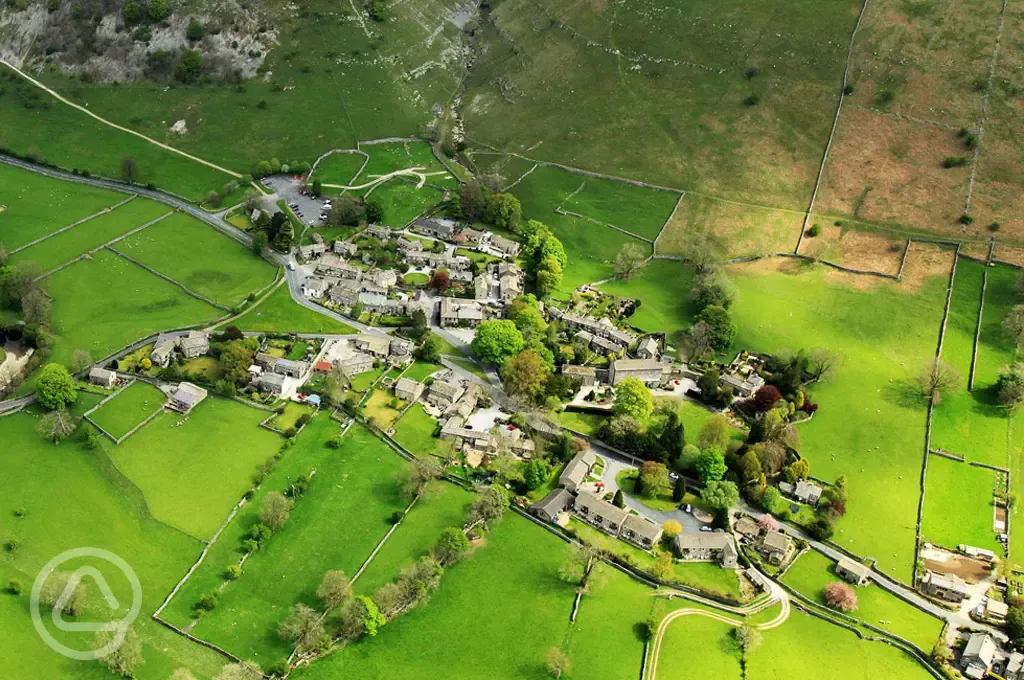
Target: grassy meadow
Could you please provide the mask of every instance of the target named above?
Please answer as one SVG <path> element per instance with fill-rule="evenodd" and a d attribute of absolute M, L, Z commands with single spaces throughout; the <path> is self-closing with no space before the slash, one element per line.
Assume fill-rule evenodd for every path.
<path fill-rule="evenodd" d="M 363 153 L 334 153 L 321 160 L 312 176 L 313 179 L 319 179 L 322 183 L 348 186 L 353 182 L 363 165 L 367 160 Z M 328 190 L 326 194 L 333 194 L 334 190 Z"/>
<path fill-rule="evenodd" d="M 136 381 L 89 416 L 93 421 L 116 438 L 120 438 L 165 404 L 166 398 L 160 390 L 149 383 Z"/>
<path fill-rule="evenodd" d="M 439 203 L 443 196 L 441 191 L 429 186 L 418 188 L 415 184 L 396 178 L 379 185 L 367 194 L 367 199 L 379 201 L 383 208 L 384 217 L 379 223 L 394 228 L 403 228 L 428 209 Z"/>
<path fill-rule="evenodd" d="M 441 455 L 447 445 L 438 438 L 433 436 L 437 426 L 437 421 L 430 417 L 424 410 L 422 405 L 416 404 L 409 409 L 396 424 L 395 429 L 394 439 L 414 455 L 436 454 Z"/>
<path fill-rule="evenodd" d="M 264 260 L 252 254 L 251 250 L 204 224 L 186 215 L 178 213 L 116 244 L 115 248 L 181 283 L 187 288 L 229 308 L 242 302 L 248 294 L 262 289 L 273 281 L 276 269 Z"/>
<path fill-rule="evenodd" d="M 292 300 L 287 284 L 282 284 L 260 303 L 231 323 L 244 331 L 318 333 L 348 334 L 357 332 L 354 328 L 333 318 L 301 306 Z"/>
<path fill-rule="evenodd" d="M 929 460 L 922 530 L 924 540 L 955 550 L 960 543 L 990 549 L 1000 554 L 1002 549 L 993 530 L 993 501 L 996 484 L 996 473 L 990 469 L 973 466 L 932 454 Z"/>
<path fill-rule="evenodd" d="M 211 396 L 194 408 L 187 417 L 170 410 L 162 413 L 111 452 L 111 458 L 122 473 L 142 489 L 153 516 L 193 536 L 207 541 L 222 523 L 232 508 L 252 485 L 252 476 L 257 466 L 277 453 L 282 441 L 278 435 L 257 426 L 268 414 L 234 401 Z"/>
<path fill-rule="evenodd" d="M 95 218 L 14 254 L 10 259 L 11 263 L 33 262 L 39 266 L 43 272 L 47 272 L 80 256 L 132 230 L 170 213 L 171 209 L 162 204 L 137 198 L 108 213 Z"/>
<path fill-rule="evenodd" d="M 96 253 L 91 259 L 81 261 L 48 277 L 46 287 L 53 300 L 52 311 L 54 343 L 51 360 L 67 363 L 75 349 L 87 349 L 95 360 L 151 333 L 214 320 L 222 314 L 219 310 L 184 293 L 174 285 L 155 276 L 137 265 L 105 250 Z"/>
<path fill-rule="evenodd" d="M 294 604 L 301 601 L 316 606 L 314 592 L 326 570 L 339 569 L 352 576 L 390 527 L 390 514 L 406 506 L 395 478 L 405 466 L 404 461 L 367 431 L 357 425 L 349 432 L 342 447 L 321 460 L 306 493 L 296 502 L 287 525 L 268 541 L 264 550 L 256 553 L 246 562 L 243 576 L 225 588 L 217 608 L 202 618 L 193 631 L 197 636 L 230 650 L 238 656 L 266 664 L 288 654 L 290 647 L 276 636 L 277 627 Z M 324 415 L 313 420 L 301 435 L 296 447 L 321 445 L 338 425 Z"/>
<path fill-rule="evenodd" d="M 48 178 L 41 175 L 5 165 L 0 165 L 0 190 L 5 208 L 0 213 L 0 232 L 4 246 L 9 250 L 17 248 L 123 201 L 127 196 L 120 193 Z"/>
<path fill-rule="evenodd" d="M 19 597 L 4 593 L 0 600 L 0 626 L 5 632 L 0 651 L 0 662 L 12 677 L 42 677 L 66 680 L 104 680 L 111 677 L 109 670 L 94 662 L 71 661 L 48 648 L 33 628 L 29 613 L 29 590 L 40 568 L 60 552 L 85 545 L 109 550 L 127 560 L 140 579 L 143 597 L 142 614 L 134 624 L 143 644 L 144 665 L 137 671 L 138 680 L 164 680 L 178 668 L 189 668 L 199 680 L 211 680 L 224 663 L 218 654 L 188 642 L 150 619 L 146 614 L 152 613 L 203 548 L 200 542 L 158 521 L 149 514 L 142 493 L 113 467 L 106 454 L 114 445 L 105 443 L 99 451 L 87 451 L 76 436 L 57 447 L 46 442 L 35 432 L 37 412 L 28 412 L 0 418 L 0 437 L 5 443 L 3 458 L 6 472 L 19 483 L 4 485 L 5 509 L 0 515 L 0 536 L 19 542 L 16 551 L 5 551 L 0 562 L 0 578 L 4 584 L 16 578 L 26 589 Z M 132 597 L 126 577 L 107 562 L 87 562 L 101 571 L 123 608 L 115 614 L 106 607 L 98 590 L 88 582 L 87 621 L 122 617 Z M 92 646 L 93 633 L 65 633 L 49 627 L 62 642 L 85 650 Z M 24 517 L 16 516 L 14 509 L 24 509 Z"/>

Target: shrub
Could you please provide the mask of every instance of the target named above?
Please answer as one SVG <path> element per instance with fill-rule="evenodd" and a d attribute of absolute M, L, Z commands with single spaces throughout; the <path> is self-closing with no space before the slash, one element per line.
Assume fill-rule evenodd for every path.
<path fill-rule="evenodd" d="M 283 677 L 288 674 L 290 667 L 286 659 L 282 659 L 270 664 L 267 668 L 267 673 L 272 676 Z"/>
<path fill-rule="evenodd" d="M 194 608 L 201 611 L 212 611 L 217 605 L 219 598 L 219 591 L 211 591 L 211 592 L 203 594 L 199 599 Z"/>
<path fill-rule="evenodd" d="M 968 214 L 964 212 L 959 219 L 959 223 L 966 226 L 971 224 L 974 222 L 974 218 Z"/>
<path fill-rule="evenodd" d="M 943 167 L 948 169 L 950 168 L 961 167 L 966 165 L 968 161 L 967 157 L 960 156 L 952 157 L 947 157 L 943 160 L 942 165 Z"/>
<path fill-rule="evenodd" d="M 257 551 L 259 546 L 257 541 L 250 538 L 248 538 L 242 541 L 242 551 L 246 553 L 251 553 Z"/>
<path fill-rule="evenodd" d="M 193 42 L 201 40 L 205 34 L 205 27 L 196 18 L 190 18 L 190 20 L 186 30 L 186 37 L 188 40 Z"/>
<path fill-rule="evenodd" d="M 848 584 L 844 582 L 833 582 L 825 586 L 824 592 L 825 600 L 829 607 L 844 612 L 856 611 L 858 604 L 857 596 L 852 587 Z"/>
<path fill-rule="evenodd" d="M 855 88 L 853 84 L 847 84 L 843 89 L 844 96 L 845 95 L 851 95 L 855 92 Z"/>
<path fill-rule="evenodd" d="M 819 224 L 814 224 L 807 230 L 807 235 L 811 237 L 815 237 L 819 235 L 821 231 L 821 228 Z"/>
<path fill-rule="evenodd" d="M 15 595 L 19 595 L 23 590 L 23 584 L 19 580 L 15 579 L 11 579 L 7 585 L 7 589 L 8 593 Z"/>
<path fill-rule="evenodd" d="M 405 514 L 403 510 L 397 510 L 392 513 L 391 518 L 391 524 L 397 524 L 403 520 Z"/>
<path fill-rule="evenodd" d="M 11 539 L 5 542 L 4 547 L 5 551 L 12 553 L 16 551 L 19 546 L 19 542 L 15 539 Z"/>
<path fill-rule="evenodd" d="M 755 106 L 759 103 L 761 99 L 760 95 L 756 94 L 752 94 L 746 98 L 743 102 L 746 106 L 750 107 Z"/>
<path fill-rule="evenodd" d="M 978 136 L 972 133 L 968 133 L 964 138 L 964 143 L 967 149 L 973 149 L 977 147 L 978 143 Z"/>
<path fill-rule="evenodd" d="M 235 580 L 241 576 L 242 572 L 241 567 L 236 564 L 232 564 L 225 569 L 224 576 L 226 580 Z"/>
<path fill-rule="evenodd" d="M 15 516 L 21 518 L 25 517 L 26 513 L 26 511 L 24 507 L 20 507 L 14 510 L 14 512 Z"/>
<path fill-rule="evenodd" d="M 989 230 L 993 232 L 997 232 L 1000 230 L 1001 226 L 999 222 L 992 222 L 988 227 Z"/>

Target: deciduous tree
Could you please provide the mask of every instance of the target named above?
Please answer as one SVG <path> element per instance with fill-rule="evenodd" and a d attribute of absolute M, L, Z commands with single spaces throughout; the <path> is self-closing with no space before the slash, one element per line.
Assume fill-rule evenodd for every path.
<path fill-rule="evenodd" d="M 710 482 L 721 480 L 728 469 L 724 457 L 722 450 L 716 447 L 710 447 L 701 452 L 696 461 L 696 469 L 699 475 L 701 482 L 706 485 Z"/>
<path fill-rule="evenodd" d="M 490 194 L 486 201 L 484 216 L 485 221 L 500 228 L 505 228 L 513 230 L 517 229 L 522 214 L 520 202 L 514 195 L 503 193 Z"/>
<path fill-rule="evenodd" d="M 961 374 L 956 368 L 940 359 L 936 358 L 926 364 L 919 375 L 917 380 L 923 395 L 937 403 L 941 400 L 941 394 L 956 390 L 962 381 Z"/>
<path fill-rule="evenodd" d="M 616 257 L 614 268 L 614 273 L 615 277 L 623 280 L 628 280 L 633 273 L 643 264 L 646 259 L 646 254 L 643 248 L 639 245 L 635 243 L 626 243 L 622 247 Z"/>
<path fill-rule="evenodd" d="M 501 518 L 509 507 L 510 500 L 504 489 L 496 486 L 488 486 L 476 499 L 470 509 L 469 514 L 471 521 L 482 521 L 487 523 Z"/>
<path fill-rule="evenodd" d="M 77 426 L 75 418 L 70 412 L 65 409 L 57 409 L 47 413 L 40 418 L 37 427 L 37 431 L 41 436 L 58 444 L 64 439 L 72 434 L 75 430 Z"/>
<path fill-rule="evenodd" d="M 280 492 L 273 491 L 266 494 L 261 505 L 259 512 L 259 516 L 260 522 L 266 525 L 271 531 L 275 532 L 281 529 L 287 522 L 290 516 L 290 511 L 293 505 L 293 501 Z"/>
<path fill-rule="evenodd" d="M 682 532 L 682 526 L 677 520 L 667 520 L 662 526 L 664 534 L 670 538 L 673 537 Z"/>
<path fill-rule="evenodd" d="M 850 584 L 843 582 L 834 582 L 826 585 L 824 591 L 825 600 L 829 607 L 844 612 L 848 612 L 856 610 L 858 606 L 858 598 L 853 588 Z"/>
<path fill-rule="evenodd" d="M 713 327 L 705 321 L 697 321 L 687 332 L 685 346 L 689 358 L 693 359 L 700 360 L 713 351 L 715 344 L 717 335 Z M 717 388 L 717 379 L 714 384 Z"/>
<path fill-rule="evenodd" d="M 81 349 L 77 349 L 72 353 L 71 362 L 71 371 L 77 374 L 83 372 L 91 366 L 92 362 L 90 353 L 86 350 Z"/>
<path fill-rule="evenodd" d="M 733 629 L 736 642 L 743 654 L 748 654 L 761 644 L 762 638 L 761 633 L 755 628 L 749 624 L 744 624 Z"/>
<path fill-rule="evenodd" d="M 455 527 L 449 527 L 442 532 L 433 550 L 434 558 L 444 567 L 451 566 L 460 560 L 470 549 L 470 543 L 463 531 Z"/>
<path fill-rule="evenodd" d="M 460 204 L 463 215 L 467 220 L 472 221 L 482 216 L 485 205 L 485 199 L 482 187 L 478 181 L 474 179 L 464 185 L 461 190 L 459 197 Z"/>
<path fill-rule="evenodd" d="M 44 607 L 55 608 L 64 599 L 61 609 L 62 613 L 71 616 L 76 616 L 83 612 L 86 604 L 87 594 L 85 586 L 80 580 L 72 586 L 73 573 L 68 572 L 52 572 L 46 578 L 40 590 L 39 601 Z"/>
<path fill-rule="evenodd" d="M 775 386 L 771 385 L 764 385 L 756 391 L 751 401 L 755 410 L 759 412 L 764 412 L 773 408 L 775 404 L 783 399 L 781 394 Z"/>
<path fill-rule="evenodd" d="M 615 400 L 613 408 L 613 413 L 618 416 L 630 416 L 641 422 L 646 421 L 653 412 L 653 399 L 650 391 L 644 383 L 637 378 L 626 378 L 615 387 Z"/>
<path fill-rule="evenodd" d="M 727 447 L 732 431 L 732 427 L 724 416 L 716 414 L 703 426 L 698 436 L 696 444 L 702 450 L 713 447 L 723 450 Z"/>
<path fill-rule="evenodd" d="M 262 673 L 258 664 L 252 661 L 245 661 L 240 663 L 229 664 L 223 667 L 221 671 L 214 680 L 262 680 Z"/>
<path fill-rule="evenodd" d="M 298 653 L 302 654 L 321 647 L 329 641 L 320 615 L 305 604 L 300 603 L 293 606 L 289 614 L 280 624 L 278 628 L 279 637 L 293 645 Z"/>
<path fill-rule="evenodd" d="M 997 397 L 1000 403 L 1012 412 L 1024 399 L 1024 367 L 1020 363 L 1016 363 L 1001 370 L 996 384 L 997 392 Z"/>
<path fill-rule="evenodd" d="M 734 506 L 739 500 L 739 494 L 738 489 L 735 483 L 728 481 L 713 481 L 708 483 L 701 492 L 701 496 L 702 500 L 716 510 L 724 511 Z"/>
<path fill-rule="evenodd" d="M 1002 321 L 1002 327 L 1007 336 L 1014 341 L 1016 348 L 1019 350 L 1021 342 L 1024 338 L 1024 304 L 1018 304 L 1013 307 Z"/>
<path fill-rule="evenodd" d="M 51 309 L 51 303 L 50 299 L 43 291 L 38 288 L 32 288 L 23 295 L 21 299 L 21 308 L 25 323 L 30 326 L 44 326 L 49 324 Z"/>
<path fill-rule="evenodd" d="M 545 667 L 549 676 L 553 678 L 561 678 L 562 676 L 571 672 L 571 663 L 569 657 L 561 648 L 554 647 L 549 650 L 545 656 Z"/>
<path fill-rule="evenodd" d="M 551 373 L 546 363 L 539 353 L 531 349 L 527 349 L 506 360 L 502 367 L 501 372 L 505 387 L 510 394 L 522 396 L 535 401 L 544 391 L 546 383 Z"/>
<path fill-rule="evenodd" d="M 826 348 L 815 348 L 810 351 L 807 356 L 806 369 L 811 378 L 811 382 L 829 381 L 842 364 L 842 360 L 841 355 Z"/>
<path fill-rule="evenodd" d="M 425 456 L 414 459 L 404 470 L 399 473 L 403 495 L 410 499 L 424 494 L 431 483 L 443 475 L 443 471 L 437 459 L 431 456 Z"/>
<path fill-rule="evenodd" d="M 66 368 L 62 365 L 54 363 L 49 363 L 42 368 L 36 380 L 36 391 L 37 399 L 42 406 L 53 410 L 62 409 L 76 401 L 77 395 L 73 379 Z"/>
<path fill-rule="evenodd" d="M 330 570 L 325 573 L 317 590 L 317 596 L 326 612 L 336 608 L 352 596 L 352 585 L 343 570 Z"/>
<path fill-rule="evenodd" d="M 645 461 L 639 470 L 640 486 L 643 490 L 643 494 L 648 497 L 653 498 L 663 494 L 668 490 L 671 484 L 667 467 L 663 464 L 655 461 Z"/>
<path fill-rule="evenodd" d="M 484 362 L 495 366 L 501 366 L 508 358 L 517 354 L 525 349 L 525 341 L 521 333 L 512 321 L 506 320 L 492 320 L 483 322 L 478 328 L 471 344 L 472 351 Z"/>
<path fill-rule="evenodd" d="M 713 348 L 719 350 L 723 350 L 729 347 L 738 333 L 738 328 L 733 320 L 729 311 L 723 307 L 716 305 L 709 305 L 695 316 L 695 321 L 708 323 L 713 332 Z"/>
<path fill-rule="evenodd" d="M 108 645 L 115 644 L 120 636 L 120 643 L 111 651 L 99 658 L 100 662 L 114 672 L 128 678 L 134 677 L 136 668 L 144 663 L 142 644 L 138 635 L 131 625 L 122 631 L 118 630 L 102 629 L 96 632 L 95 639 L 95 649 L 102 650 Z"/>

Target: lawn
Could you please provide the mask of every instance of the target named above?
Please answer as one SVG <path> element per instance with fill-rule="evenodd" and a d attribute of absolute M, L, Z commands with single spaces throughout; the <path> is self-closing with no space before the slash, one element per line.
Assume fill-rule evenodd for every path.
<path fill-rule="evenodd" d="M 437 421 L 429 416 L 420 404 L 416 404 L 409 409 L 397 423 L 394 439 L 414 455 L 440 454 L 446 444 L 433 435 L 437 427 Z"/>
<path fill-rule="evenodd" d="M 937 640 L 944 622 L 927 614 L 872 584 L 855 588 L 858 600 L 858 608 L 849 615 L 911 641 L 926 652 L 930 651 Z M 824 589 L 827 584 L 842 580 L 834 573 L 834 562 L 814 550 L 804 553 L 790 568 L 782 580 L 806 597 L 824 606 Z"/>
<path fill-rule="evenodd" d="M 443 193 L 439 190 L 429 186 L 417 188 L 415 184 L 407 182 L 401 179 L 395 178 L 375 187 L 366 196 L 367 200 L 376 200 L 382 204 L 384 217 L 378 222 L 383 225 L 395 228 L 400 228 L 404 227 L 425 211 L 438 203 L 443 197 Z"/>
<path fill-rule="evenodd" d="M 922 680 L 933 677 L 913 659 L 901 651 L 884 643 L 863 641 L 850 631 L 795 610 L 784 625 L 763 633 L 763 643 L 746 660 L 748 680 L 786 680 L 790 678 L 824 676 L 838 680 L 857 680 L 880 677 L 895 680 Z"/>
<path fill-rule="evenodd" d="M 679 332 L 690 325 L 689 319 L 691 314 L 688 292 L 692 289 L 694 281 L 693 269 L 678 262 L 665 260 L 654 260 L 630 278 L 628 282 L 614 281 L 603 284 L 601 290 L 610 294 L 642 300 L 642 304 L 629 319 L 630 325 L 644 332 L 668 332 L 668 342 L 678 341 Z"/>
<path fill-rule="evenodd" d="M 82 446 L 78 435 L 56 447 L 40 438 L 35 431 L 38 413 L 33 411 L 0 418 L 0 440 L 4 441 L 4 472 L 19 483 L 4 485 L 4 510 L 0 515 L 0 536 L 19 541 L 17 551 L 5 551 L 0 562 L 0 582 L 18 579 L 26 589 L 18 598 L 6 593 L 0 599 L 0 626 L 5 631 L 0 647 L 0 661 L 9 677 L 78 680 L 105 680 L 111 673 L 98 664 L 72 661 L 50 650 L 33 628 L 29 612 L 29 590 L 42 565 L 61 552 L 81 545 L 107 549 L 127 560 L 139 578 L 142 588 L 142 613 L 134 623 L 143 643 L 145 662 L 136 675 L 141 680 L 165 680 L 176 668 L 189 668 L 199 680 L 211 680 L 224 663 L 220 655 L 190 643 L 148 618 L 203 548 L 200 542 L 150 517 L 141 493 L 113 468 L 103 449 L 91 452 Z M 131 600 L 130 586 L 124 576 L 106 561 L 88 561 L 89 565 L 98 568 L 121 604 L 120 618 Z M 87 612 L 82 618 L 93 621 L 112 617 L 96 587 L 87 579 L 88 597 Z M 57 638 L 82 650 L 91 648 L 93 632 L 63 632 L 48 626 Z M 15 516 L 15 508 L 24 508 L 24 517 Z"/>
<path fill-rule="evenodd" d="M 667 489 L 653 496 L 646 494 L 637 494 L 635 488 L 639 472 L 634 470 L 621 470 L 616 477 L 616 482 L 621 490 L 626 494 L 637 499 L 646 506 L 658 511 L 668 512 L 676 510 L 680 504 L 672 499 L 672 488 Z"/>
<path fill-rule="evenodd" d="M 963 543 L 1002 552 L 993 529 L 993 501 L 996 473 L 989 469 L 972 466 L 932 454 L 929 459 L 922 529 L 924 540 L 952 549 Z"/>
<path fill-rule="evenodd" d="M 334 153 L 320 161 L 311 179 L 318 179 L 325 184 L 350 185 L 367 159 L 362 153 L 342 153 Z M 327 190 L 324 194 L 333 194 L 335 190 Z"/>
<path fill-rule="evenodd" d="M 171 209 L 162 204 L 137 198 L 106 214 L 97 217 L 30 247 L 11 256 L 10 263 L 33 262 L 39 266 L 43 272 L 47 272 L 80 256 L 128 232 L 164 215 L 171 213 Z"/>
<path fill-rule="evenodd" d="M 352 389 L 361 392 L 365 392 L 387 371 L 387 367 L 382 367 L 361 373 L 353 377 L 350 382 Z"/>
<path fill-rule="evenodd" d="M 91 419 L 110 434 L 119 439 L 164 405 L 166 399 L 165 394 L 147 382 L 136 381 L 90 415 Z"/>
<path fill-rule="evenodd" d="M 669 624 L 664 636 L 658 661 L 658 677 L 667 680 L 681 680 L 685 678 L 714 678 L 718 680 L 739 680 L 743 677 L 740 664 L 740 654 L 733 637 L 731 625 L 699 615 L 690 615 L 677 618 Z M 681 601 L 678 606 L 689 606 L 693 603 Z"/>
<path fill-rule="evenodd" d="M 636 678 L 639 674 L 645 646 L 638 632 L 642 623 L 649 617 L 654 607 L 654 590 L 635 581 L 612 567 L 599 562 L 592 577 L 597 585 L 582 599 L 575 623 L 570 628 L 567 652 L 572 663 L 572 678 Z"/>
<path fill-rule="evenodd" d="M 232 323 L 245 331 L 348 334 L 357 333 L 354 328 L 333 318 L 306 308 L 294 302 L 291 297 L 287 285 L 283 283 L 258 305 L 252 308 Z"/>
<path fill-rule="evenodd" d="M 301 601 L 315 606 L 314 592 L 324 573 L 333 568 L 353 575 L 388 530 L 392 513 L 405 507 L 408 501 L 402 498 L 395 477 L 405 466 L 404 461 L 362 427 L 353 426 L 341 448 L 322 459 L 306 493 L 296 502 L 287 525 L 269 540 L 265 549 L 255 554 L 246 562 L 244 575 L 224 590 L 218 607 L 200 620 L 193 633 L 242 657 L 264 664 L 288 655 L 289 646 L 277 638 L 276 629 L 292 605 Z M 316 446 L 324 441 L 337 424 L 322 416 L 300 436 L 304 446 Z"/>
<path fill-rule="evenodd" d="M 284 432 L 294 427 L 298 427 L 298 420 L 304 415 L 314 413 L 314 408 L 308 405 L 298 403 L 293 401 L 289 401 L 283 406 L 284 410 L 270 421 L 268 425 L 273 428 Z"/>
<path fill-rule="evenodd" d="M 51 361 L 67 362 L 75 349 L 87 349 L 95 360 L 149 334 L 213 320 L 221 315 L 219 310 L 184 293 L 174 285 L 107 251 L 99 251 L 91 260 L 79 262 L 49 277 L 46 281 L 48 291 L 53 299 L 52 314 L 55 339 Z"/>
<path fill-rule="evenodd" d="M 437 482 L 415 505 L 360 577 L 356 584 L 357 593 L 371 595 L 378 588 L 393 579 L 401 570 L 422 556 L 429 554 L 442 531 L 450 527 L 461 527 L 465 522 L 467 509 L 475 497 L 472 493 L 448 482 Z"/>
<path fill-rule="evenodd" d="M 252 476 L 257 466 L 278 452 L 281 442 L 280 436 L 258 426 L 268 413 L 227 399 L 211 396 L 194 408 L 187 418 L 175 412 L 164 412 L 111 452 L 111 458 L 120 470 L 142 490 L 153 516 L 198 538 L 208 539 L 224 521 L 231 509 L 252 485 Z"/>
<path fill-rule="evenodd" d="M 821 407 L 812 420 L 799 426 L 801 454 L 810 460 L 812 475 L 827 481 L 846 474 L 850 490 L 849 514 L 837 524 L 835 540 L 854 553 L 877 558 L 881 568 L 907 580 L 912 572 L 919 477 L 924 445 L 925 404 L 918 396 L 912 380 L 934 354 L 949 276 L 937 265 L 934 275 L 912 286 L 842 276 L 817 267 L 795 266 L 789 262 L 767 261 L 762 263 L 730 266 L 727 271 L 738 288 L 738 300 L 730 309 L 739 331 L 731 350 L 718 356 L 728 362 L 739 348 L 770 353 L 783 349 L 826 347 L 839 353 L 844 361 L 833 381 L 814 385 L 811 397 Z M 690 316 L 681 291 L 690 289 L 692 273 L 678 263 L 655 262 L 646 269 L 651 273 L 656 265 L 663 272 L 655 278 L 635 277 L 628 284 L 618 283 L 604 287 L 610 292 L 641 297 L 641 312 L 658 313 L 657 329 L 674 335 L 690 326 Z M 919 266 L 913 258 L 909 266 Z"/>
<path fill-rule="evenodd" d="M 187 288 L 229 308 L 242 302 L 249 293 L 258 291 L 271 283 L 275 276 L 275 268 L 261 258 L 253 255 L 251 250 L 208 226 L 184 214 L 178 213 L 117 244 L 117 249 L 181 283 Z"/>
<path fill-rule="evenodd" d="M 592 413 L 566 410 L 558 413 L 558 420 L 561 425 L 580 433 L 588 435 L 595 435 L 602 422 L 606 420 L 608 416 Z"/>
<path fill-rule="evenodd" d="M 0 210 L 0 231 L 5 248 L 11 250 L 88 217 L 125 200 L 128 196 L 120 193 L 53 179 L 7 165 L 0 165 L 0 191 L 6 209 Z"/>
<path fill-rule="evenodd" d="M 379 428 L 386 430 L 397 420 L 405 403 L 398 400 L 398 408 L 391 407 L 391 403 L 397 399 L 390 391 L 376 388 L 363 406 L 365 417 L 375 424 Z"/>
<path fill-rule="evenodd" d="M 547 650 L 564 642 L 574 595 L 572 587 L 557 578 L 557 571 L 569 548 L 565 543 L 521 517 L 509 513 L 487 536 L 486 545 L 476 550 L 467 560 L 447 570 L 439 590 L 428 603 L 386 625 L 376 636 L 348 646 L 295 674 L 303 680 L 322 680 L 344 677 L 365 680 L 401 677 L 410 680 L 434 680 L 441 668 L 450 680 L 496 678 L 539 680 L 546 676 L 543 664 Z"/>
<path fill-rule="evenodd" d="M 401 280 L 404 285 L 411 286 L 417 286 L 417 287 L 426 285 L 430 280 L 430 276 L 427 274 L 419 272 L 413 272 L 402 275 Z"/>

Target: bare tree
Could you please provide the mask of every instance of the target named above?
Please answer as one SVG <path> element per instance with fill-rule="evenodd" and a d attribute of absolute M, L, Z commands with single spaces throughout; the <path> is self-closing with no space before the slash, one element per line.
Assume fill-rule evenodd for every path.
<path fill-rule="evenodd" d="M 51 302 L 49 298 L 43 291 L 35 287 L 26 292 L 21 299 L 21 306 L 26 325 L 36 325 L 40 326 L 48 324 L 50 318 L 51 306 Z"/>
<path fill-rule="evenodd" d="M 1015 343 L 1016 348 L 1019 350 L 1020 345 L 1024 337 L 1024 304 L 1019 304 L 1014 306 L 1002 321 L 1002 326 L 1004 331 Z"/>
<path fill-rule="evenodd" d="M 567 583 L 576 585 L 582 594 L 588 592 L 588 583 L 590 574 L 598 557 L 598 552 L 592 547 L 580 543 L 567 552 L 566 556 L 558 570 L 559 577 Z"/>
<path fill-rule="evenodd" d="M 59 444 L 62 440 L 69 436 L 75 431 L 77 424 L 73 415 L 68 411 L 64 409 L 58 409 L 49 412 L 41 417 L 37 426 L 37 432 L 46 439 L 51 439 L 55 444 Z"/>
<path fill-rule="evenodd" d="M 277 531 L 286 524 L 290 516 L 290 511 L 294 503 L 280 492 L 275 491 L 267 494 L 264 498 L 259 511 L 259 518 L 262 523 L 267 525 L 273 531 Z"/>
<path fill-rule="evenodd" d="M 625 243 L 617 255 L 614 267 L 614 274 L 616 278 L 628 280 L 634 271 L 640 267 L 646 259 L 646 254 L 640 245 L 633 243 Z"/>
<path fill-rule="evenodd" d="M 688 330 L 685 339 L 685 344 L 690 358 L 701 359 L 713 350 L 717 335 L 711 325 L 704 321 L 699 321 Z"/>
<path fill-rule="evenodd" d="M 317 590 L 317 595 L 327 612 L 334 609 L 352 596 L 352 586 L 350 581 L 342 570 L 331 570 L 326 572 Z"/>
<path fill-rule="evenodd" d="M 700 273 L 711 267 L 715 261 L 714 253 L 715 243 L 713 239 L 705 233 L 695 232 L 691 232 L 684 241 L 682 249 L 684 259 L 692 264 L 698 273 Z"/>
<path fill-rule="evenodd" d="M 421 496 L 427 489 L 431 482 L 443 476 L 443 471 L 437 459 L 431 456 L 414 459 L 406 469 L 399 473 L 403 494 L 410 498 Z"/>
<path fill-rule="evenodd" d="M 129 626 L 124 632 L 120 644 L 111 652 L 101 657 L 100 661 L 112 671 L 125 677 L 132 678 L 136 667 L 144 663 L 142 644 L 135 630 Z M 115 630 L 101 629 L 95 635 L 96 649 L 102 649 L 114 642 L 119 632 Z"/>
<path fill-rule="evenodd" d="M 842 358 L 838 353 L 825 348 L 817 348 L 811 350 L 808 354 L 808 359 L 807 368 L 812 378 L 812 382 L 827 381 L 834 377 L 836 371 L 842 364 Z"/>
<path fill-rule="evenodd" d="M 747 654 L 751 652 L 761 643 L 762 639 L 761 633 L 755 628 L 749 624 L 745 624 L 734 629 L 734 635 L 737 643 L 743 653 Z"/>
<path fill-rule="evenodd" d="M 87 597 L 85 586 L 80 580 L 71 589 L 73 573 L 68 572 L 53 572 L 46 576 L 40 591 L 39 601 L 45 606 L 55 608 L 62 603 L 61 612 L 71 616 L 76 616 L 84 610 Z"/>
<path fill-rule="evenodd" d="M 90 353 L 86 350 L 81 349 L 77 349 L 72 353 L 71 362 L 71 369 L 73 373 L 81 373 L 91 366 L 92 362 Z"/>
<path fill-rule="evenodd" d="M 563 675 L 571 672 L 571 663 L 569 657 L 561 648 L 554 647 L 549 650 L 545 656 L 545 667 L 550 677 L 555 678 L 561 678 Z"/>
<path fill-rule="evenodd" d="M 954 367 L 937 358 L 925 364 L 917 380 L 923 395 L 937 404 L 941 399 L 941 393 L 952 391 L 958 388 L 962 380 L 960 372 Z"/>
<path fill-rule="evenodd" d="M 326 642 L 327 637 L 322 620 L 315 610 L 299 602 L 299 604 L 294 605 L 288 617 L 279 625 L 278 633 L 281 638 L 295 646 L 296 650 L 301 654 L 318 648 Z"/>

